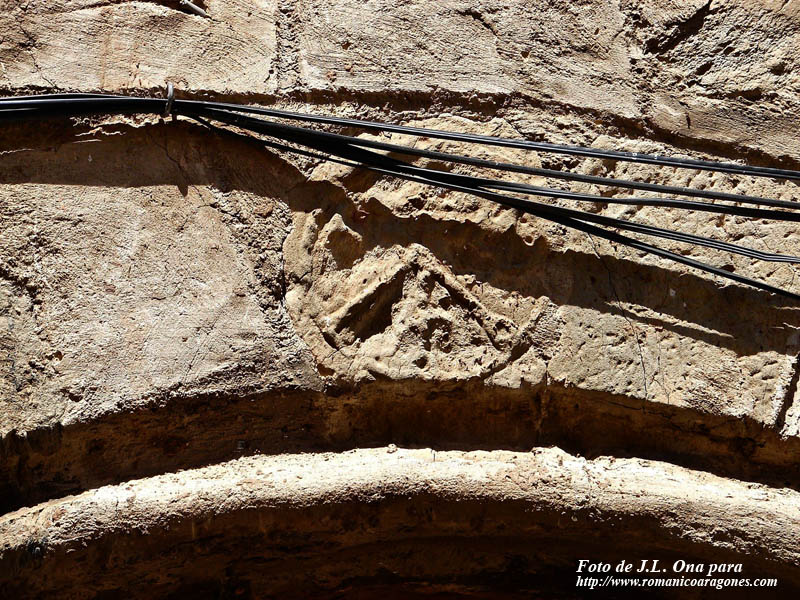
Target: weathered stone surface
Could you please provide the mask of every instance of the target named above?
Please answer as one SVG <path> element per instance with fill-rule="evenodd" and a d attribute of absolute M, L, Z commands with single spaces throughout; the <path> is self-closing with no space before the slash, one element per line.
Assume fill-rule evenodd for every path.
<path fill-rule="evenodd" d="M 223 475 L 240 454 L 336 450 L 393 443 L 436 448 L 518 450 L 554 443 L 574 452 L 655 458 L 740 479 L 796 489 L 800 436 L 800 400 L 797 392 L 800 310 L 789 302 L 494 206 L 488 201 L 286 155 L 234 134 L 212 133 L 189 121 L 115 117 L 1 126 L 0 152 L 0 506 L 8 511 L 104 485 L 217 463 Z M 93 90 L 161 95 L 168 80 L 185 96 L 271 103 L 297 110 L 363 117 L 452 130 L 797 168 L 800 11 L 793 3 L 740 0 L 620 2 L 355 2 L 207 0 L 208 20 L 182 11 L 176 1 L 117 2 L 0 0 L 0 88 L 3 92 Z M 421 138 L 417 145 L 594 174 L 793 199 L 796 184 L 500 149 L 489 150 Z M 793 225 L 649 208 L 596 206 L 592 210 L 789 254 L 800 254 L 800 239 Z M 672 249 L 798 291 L 794 266 L 762 263 L 674 245 Z M 751 523 L 772 519 L 774 506 L 797 507 L 792 491 L 765 504 L 741 498 Z M 716 491 L 735 484 L 686 470 L 685 485 Z M 797 540 L 788 537 L 775 563 L 796 567 Z M 765 537 L 755 546 L 727 547 L 740 556 L 773 550 Z M 32 507 L 14 517 L 19 532 L 33 526 Z M 667 493 L 649 486 L 643 515 Z M 186 472 L 187 510 L 201 501 Z M 45 554 L 48 569 L 58 570 L 59 553 Z M 662 550 L 678 552 L 683 548 L 666 537 Z M 590 185 L 573 184 L 572 190 L 602 192 Z"/>
<path fill-rule="evenodd" d="M 667 549 L 680 552 L 683 560 L 697 565 L 735 556 L 744 573 L 779 576 L 786 591 L 797 585 L 799 492 L 754 486 L 651 461 L 605 458 L 590 462 L 551 448 L 523 454 L 500 451 L 467 453 L 381 448 L 331 454 L 247 458 L 203 469 L 110 486 L 7 515 L 0 520 L 6 595 L 45 594 L 68 598 L 127 592 L 134 599 L 177 590 L 177 595 L 193 593 L 204 598 L 219 594 L 220 580 L 233 589 L 270 589 L 276 597 L 302 598 L 334 589 L 358 577 L 379 583 L 382 569 L 411 580 L 454 578 L 451 591 L 484 597 L 467 576 L 476 568 L 493 575 L 517 561 L 519 574 L 545 573 L 553 588 L 574 586 L 574 544 L 581 544 L 580 558 L 608 561 L 628 557 L 631 552 L 645 553 L 651 559 L 669 556 Z M 89 572 L 78 566 L 100 560 L 109 567 L 104 573 Z M 680 597 L 707 597 L 702 590 L 687 588 Z M 526 552 L 536 552 L 542 561 L 530 563 Z M 613 549 L 603 545 L 610 536 L 616 541 Z M 465 543 L 475 549 L 472 556 L 462 550 Z M 262 563 L 263 571 L 245 566 Z"/>
<path fill-rule="evenodd" d="M 180 135 L 180 145 L 150 125 L 139 128 L 122 127 L 114 134 L 100 132 L 54 150 L 22 150 L 4 155 L 2 168 L 2 276 L 6 289 L 7 318 L 5 332 L 10 355 L 3 377 L 12 392 L 3 397 L 2 432 L 96 419 L 109 412 L 132 410 L 158 396 L 216 391 L 234 394 L 283 386 L 314 387 L 316 376 L 307 350 L 295 333 L 280 301 L 281 243 L 289 227 L 288 209 L 274 198 L 297 180 L 296 172 L 259 160 L 250 171 L 225 165 L 229 148 L 214 149 L 206 138 Z M 189 163 L 204 152 L 212 152 L 225 175 L 215 176 L 212 163 L 197 168 Z M 224 191 L 194 184 L 211 178 L 225 186 Z"/>
<path fill-rule="evenodd" d="M 266 0 L 249 1 L 229 0 L 214 3 L 212 20 L 181 11 L 177 0 L 85 0 L 33 1 L 3 0 L 0 20 L 4 34 L 4 47 L 0 52 L 4 85 L 11 89 L 24 87 L 111 90 L 159 88 L 168 80 L 184 88 L 240 93 L 266 93 L 276 89 L 276 2 Z"/>

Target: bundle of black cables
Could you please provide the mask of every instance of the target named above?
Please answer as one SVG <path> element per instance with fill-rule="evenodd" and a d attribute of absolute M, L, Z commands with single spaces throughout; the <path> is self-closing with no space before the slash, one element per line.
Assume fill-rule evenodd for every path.
<path fill-rule="evenodd" d="M 558 224 L 766 291 L 799 300 L 800 295 L 688 257 L 619 233 L 626 232 L 702 246 L 764 261 L 800 263 L 800 257 L 769 253 L 715 239 L 535 201 L 531 197 L 567 199 L 584 202 L 666 207 L 780 221 L 800 221 L 800 202 L 635 181 L 495 161 L 401 145 L 290 124 L 285 122 L 311 123 L 501 147 L 680 168 L 800 181 L 800 171 L 652 155 L 453 132 L 352 119 L 298 113 L 255 106 L 193 100 L 175 99 L 171 86 L 168 99 L 99 94 L 53 94 L 0 98 L 0 119 L 11 121 L 38 118 L 66 118 L 90 115 L 147 113 L 181 115 L 210 126 L 209 121 L 235 127 L 265 136 L 263 143 L 281 150 L 370 170 L 377 173 L 460 192 L 465 192 Z M 396 155 L 433 159 L 438 162 L 471 165 L 495 170 L 598 185 L 660 193 L 669 196 L 625 197 L 593 195 L 505 180 L 473 176 L 421 166 L 399 159 Z"/>

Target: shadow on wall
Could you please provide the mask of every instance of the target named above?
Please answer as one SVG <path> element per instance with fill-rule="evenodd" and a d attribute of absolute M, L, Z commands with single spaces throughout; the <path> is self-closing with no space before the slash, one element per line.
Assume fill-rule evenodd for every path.
<path fill-rule="evenodd" d="M 535 445 L 558 444 L 572 451 L 657 458 L 782 486 L 799 486 L 791 470 L 797 459 L 797 438 L 781 438 L 778 430 L 746 417 L 741 419 L 572 388 L 557 383 L 517 389 L 493 388 L 476 379 L 466 382 L 376 381 L 356 389 L 298 389 L 200 393 L 186 388 L 159 390 L 141 410 L 105 415 L 100 419 L 19 433 L 13 430 L 0 441 L 0 510 L 130 478 L 228 460 L 243 454 L 342 449 L 389 444 L 467 449 L 528 449 Z M 368 203 L 369 218 L 361 219 L 344 189 L 327 181 L 309 181 L 301 171 L 250 137 L 208 131 L 186 122 L 158 125 L 104 127 L 104 136 L 94 137 L 66 123 L 45 122 L 7 127 L 0 135 L 0 183 L 122 187 L 177 186 L 184 195 L 194 185 L 209 185 L 220 191 L 246 191 L 258 198 L 280 199 L 295 211 L 322 210 L 325 221 L 337 214 L 363 237 L 363 249 L 421 243 L 457 274 L 469 274 L 500 289 L 535 297 L 546 294 L 555 303 L 611 312 L 619 308 L 605 268 L 598 256 L 573 251 L 549 253 L 542 243 L 529 247 L 512 229 L 498 234 L 474 224 L 440 220 L 421 214 L 414 219 L 397 216 L 377 200 Z M 745 355 L 769 349 L 785 351 L 773 327 L 790 335 L 800 319 L 799 311 L 758 290 L 733 286 L 721 289 L 711 280 L 622 259 L 602 257 L 623 299 L 654 310 L 647 322 Z M 691 300 L 671 297 L 669 289 L 679 277 L 681 288 L 691 290 Z M 631 320 L 645 320 L 639 314 L 626 313 Z"/>
<path fill-rule="evenodd" d="M 398 216 L 377 200 L 368 202 L 369 219 L 356 218 L 355 207 L 341 187 L 324 181 L 308 181 L 302 172 L 251 137 L 221 130 L 209 131 L 198 125 L 182 121 L 165 124 L 149 124 L 137 128 L 126 125 L 104 126 L 104 135 L 93 137 L 90 132 L 59 122 L 16 124 L 6 127 L 0 139 L 0 183 L 16 184 L 29 183 L 121 187 L 140 187 L 175 184 L 184 196 L 191 185 L 209 185 L 221 191 L 239 190 L 284 201 L 294 211 L 322 210 L 326 221 L 338 212 L 347 226 L 362 236 L 364 249 L 421 243 L 457 275 L 469 274 L 492 287 L 530 297 L 548 296 L 556 305 L 572 305 L 604 312 L 621 312 L 628 318 L 728 349 L 741 356 L 772 350 L 784 353 L 795 328 L 800 327 L 800 308 L 762 291 L 734 285 L 723 287 L 711 279 L 625 259 L 573 251 L 549 252 L 544 244 L 527 245 L 513 229 L 498 234 L 470 222 L 460 223 L 418 214 L 412 219 Z M 619 306 L 617 294 L 624 302 L 652 309 L 652 313 L 643 316 Z M 670 288 L 680 288 L 681 294 L 670 294 Z M 775 335 L 782 328 L 786 336 Z"/>

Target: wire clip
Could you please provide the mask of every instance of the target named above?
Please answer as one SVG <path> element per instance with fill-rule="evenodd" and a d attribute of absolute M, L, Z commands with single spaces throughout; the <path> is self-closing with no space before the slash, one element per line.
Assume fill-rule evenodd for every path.
<path fill-rule="evenodd" d="M 168 82 L 167 87 L 167 98 L 165 108 L 163 115 L 164 118 L 168 117 L 172 114 L 174 99 L 174 86 L 172 82 Z"/>
<path fill-rule="evenodd" d="M 183 8 L 188 10 L 199 16 L 206 18 L 210 18 L 206 11 L 201 8 L 188 0 L 180 0 L 179 5 Z"/>

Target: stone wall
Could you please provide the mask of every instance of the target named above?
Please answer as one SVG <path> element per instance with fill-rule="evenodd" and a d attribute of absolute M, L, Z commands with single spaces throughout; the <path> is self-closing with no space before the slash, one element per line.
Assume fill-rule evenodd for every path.
<path fill-rule="evenodd" d="M 132 116 L 15 123 L 0 126 L 0 437 L 0 588 L 11 597 L 186 597 L 382 595 L 572 593 L 576 555 L 744 562 L 753 577 L 774 575 L 788 591 L 800 589 L 798 364 L 800 311 L 794 303 L 493 205 L 489 201 L 276 152 L 245 136 L 208 130 L 188 120 Z M 4 95 L 79 90 L 162 96 L 169 80 L 184 98 L 210 98 L 452 130 L 799 169 L 800 5 L 775 1 L 501 1 L 206 0 L 207 18 L 186 13 L 173 1 L 0 0 L 0 84 Z M 595 174 L 794 200 L 795 183 L 500 149 L 487 150 L 422 138 L 418 146 Z M 596 211 L 790 254 L 800 255 L 800 237 L 792 225 L 657 208 L 602 206 Z M 674 245 L 674 250 L 799 291 L 795 268 Z M 601 192 L 589 184 L 572 184 L 576 191 Z"/>

